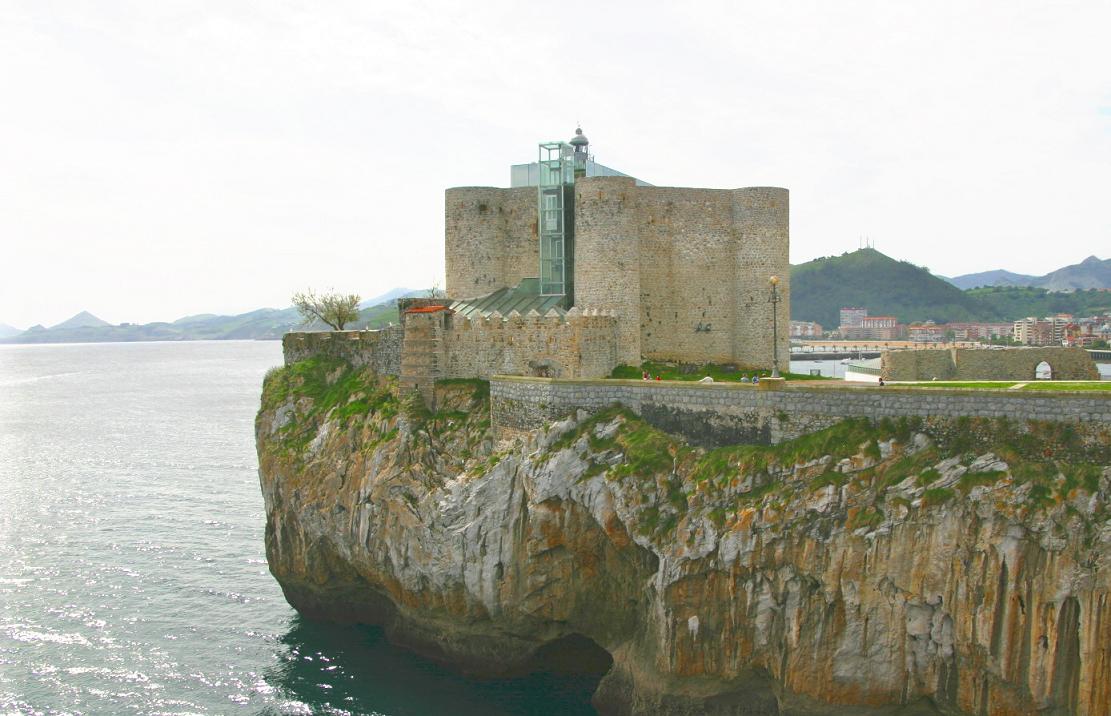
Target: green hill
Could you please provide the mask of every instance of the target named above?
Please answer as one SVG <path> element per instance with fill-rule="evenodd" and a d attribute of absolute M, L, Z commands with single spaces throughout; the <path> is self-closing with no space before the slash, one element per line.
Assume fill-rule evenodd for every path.
<path fill-rule="evenodd" d="M 986 287 L 967 290 L 967 295 L 987 310 L 1008 320 L 1015 320 L 1030 316 L 1044 317 L 1058 313 L 1068 313 L 1077 316 L 1103 315 L 1111 313 L 1111 291 L 1093 289 L 1068 292 L 1050 291 L 1044 288 L 1020 287 Z"/>
<path fill-rule="evenodd" d="M 903 261 L 897 261 L 873 249 L 867 248 L 839 256 L 818 259 L 791 267 L 791 313 L 794 320 L 816 321 L 829 328 L 839 325 L 839 308 L 852 306 L 868 308 L 870 315 L 894 315 L 903 323 L 927 320 L 939 322 L 982 320 L 995 320 L 999 318 L 991 306 L 980 302 L 951 284 L 931 274 L 928 270 Z"/>

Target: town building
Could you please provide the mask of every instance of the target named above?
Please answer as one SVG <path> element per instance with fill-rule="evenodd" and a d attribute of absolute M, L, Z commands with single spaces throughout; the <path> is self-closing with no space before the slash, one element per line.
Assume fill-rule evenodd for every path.
<path fill-rule="evenodd" d="M 843 337 L 846 329 L 856 327 L 861 327 L 864 318 L 868 316 L 868 309 L 861 307 L 844 307 L 840 309 L 839 320 L 839 327 Z"/>
<path fill-rule="evenodd" d="M 819 339 L 823 337 L 824 333 L 822 325 L 818 323 L 809 321 L 796 321 L 792 320 L 790 323 L 789 334 L 791 338 L 806 339 Z"/>
<path fill-rule="evenodd" d="M 1058 314 L 1041 319 L 1034 317 L 1029 317 L 1013 322 L 1013 339 L 1018 343 L 1025 345 L 1044 346 L 1065 344 L 1069 325 L 1074 322 L 1074 317 L 1069 314 Z"/>
<path fill-rule="evenodd" d="M 946 341 L 946 326 L 937 324 L 933 321 L 910 323 L 907 328 L 907 336 L 909 341 L 924 343 L 938 343 Z"/>
<path fill-rule="evenodd" d="M 1013 323 L 972 322 L 952 322 L 945 325 L 946 332 L 953 341 L 989 341 L 995 339 L 1013 337 Z"/>
<path fill-rule="evenodd" d="M 841 313 L 842 322 L 838 331 L 842 339 L 853 340 L 867 340 L 888 341 L 900 339 L 904 334 L 904 326 L 900 325 L 895 316 L 867 316 L 867 309 L 859 308 L 842 308 Z"/>

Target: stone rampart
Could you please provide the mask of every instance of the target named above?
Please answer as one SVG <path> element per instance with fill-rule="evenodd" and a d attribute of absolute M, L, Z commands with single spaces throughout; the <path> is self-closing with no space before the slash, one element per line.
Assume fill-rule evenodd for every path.
<path fill-rule="evenodd" d="M 379 330 L 358 331 L 304 332 L 288 332 L 282 339 L 284 361 L 286 365 L 313 357 L 320 356 L 338 358 L 359 366 L 369 366 L 380 374 L 397 376 L 400 372 L 403 328 L 398 325 Z"/>
<path fill-rule="evenodd" d="M 617 363 L 616 346 L 616 319 L 611 315 L 602 315 L 595 311 L 583 312 L 573 309 L 563 317 L 552 310 L 546 317 L 532 311 L 528 316 L 513 312 L 504 317 L 497 313 L 484 317 L 444 316 L 447 323 L 443 336 L 445 360 L 441 377 L 486 378 L 499 374 L 561 378 L 595 378 L 608 376 Z"/>
<path fill-rule="evenodd" d="M 1111 435 L 1111 393 L 1060 393 L 1048 394 L 1012 391 L 997 391 L 787 384 L 782 390 L 760 390 L 753 385 L 716 383 L 709 384 L 621 380 L 589 381 L 538 379 L 498 376 L 491 380 L 492 417 L 495 427 L 512 431 L 539 428 L 580 408 L 591 412 L 619 402 L 662 430 L 682 435 L 695 444 L 710 446 L 744 443 L 776 443 L 822 429 L 846 418 L 940 417 L 945 418 L 978 417 L 1087 423 Z"/>
<path fill-rule="evenodd" d="M 1078 380 L 1100 380 L 1099 372 L 1089 353 L 1082 348 L 1058 347 L 1030 347 L 995 349 L 960 349 L 887 351 L 882 354 L 882 371 L 885 378 L 892 381 L 941 380 L 1035 380 L 1036 367 L 1044 361 L 1051 367 L 1053 379 Z"/>

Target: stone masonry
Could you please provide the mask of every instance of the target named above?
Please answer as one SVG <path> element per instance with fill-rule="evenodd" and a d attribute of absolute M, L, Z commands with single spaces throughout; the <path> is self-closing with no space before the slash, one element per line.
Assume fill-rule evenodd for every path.
<path fill-rule="evenodd" d="M 564 316 L 553 312 L 545 317 L 535 313 L 523 316 L 515 311 L 504 317 L 496 313 L 486 317 L 467 318 L 455 315 L 444 306 L 442 310 L 408 311 L 404 317 L 406 327 L 401 361 L 400 384 L 403 390 L 418 389 L 431 406 L 434 394 L 433 387 L 436 380 L 448 378 L 490 378 L 494 373 L 571 378 L 598 378 L 607 376 L 615 364 L 615 317 L 594 312 L 586 316 L 574 308 Z"/>
<path fill-rule="evenodd" d="M 1015 391 L 958 390 L 788 384 L 781 390 L 762 390 L 753 385 L 717 383 L 711 384 L 609 380 L 601 381 L 559 380 L 498 376 L 491 380 L 492 420 L 497 429 L 509 432 L 539 428 L 580 408 L 591 412 L 619 402 L 662 430 L 682 435 L 695 444 L 713 446 L 743 443 L 777 443 L 828 427 L 846 418 L 940 417 L 945 418 L 977 417 L 1070 422 L 1085 425 L 1099 432 L 1104 442 L 1111 440 L 1111 393 L 1034 393 Z"/>
<path fill-rule="evenodd" d="M 1077 380 L 1100 380 L 1099 372 L 1089 353 L 1081 348 L 1063 347 L 1026 347 L 1001 349 L 961 349 L 888 351 L 882 354 L 882 374 L 889 381 L 949 380 L 1034 380 L 1037 367 L 1043 360 L 1052 368 L 1052 379 Z"/>
<path fill-rule="evenodd" d="M 396 375 L 400 373 L 402 344 L 404 331 L 399 324 L 382 330 L 315 332 L 293 332 L 285 334 L 282 339 L 284 363 L 288 365 L 306 359 L 319 356 L 339 358 L 357 366 L 370 366 L 379 374 Z"/>
<path fill-rule="evenodd" d="M 770 276 L 780 276 L 778 321 L 781 326 L 779 352 L 785 361 L 788 352 L 789 298 L 789 197 L 786 189 L 763 187 L 726 190 L 639 186 L 629 177 L 587 177 L 575 182 L 575 306 L 612 311 L 617 319 L 617 362 L 636 365 L 644 358 L 696 363 L 713 362 L 769 367 L 772 359 Z M 447 292 L 455 298 L 469 298 L 514 284 L 523 277 L 537 275 L 536 189 L 454 188 L 446 193 Z"/>
<path fill-rule="evenodd" d="M 539 263 L 539 247 L 537 227 L 537 190 L 533 187 L 505 189 L 489 187 L 460 187 L 446 189 L 445 210 L 446 289 L 447 295 L 457 298 L 477 297 L 506 286 L 516 285 L 522 278 L 537 276 Z"/>

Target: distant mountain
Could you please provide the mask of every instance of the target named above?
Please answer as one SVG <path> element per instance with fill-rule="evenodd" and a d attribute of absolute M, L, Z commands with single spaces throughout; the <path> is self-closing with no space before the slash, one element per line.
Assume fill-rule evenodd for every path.
<path fill-rule="evenodd" d="M 428 289 L 413 289 L 398 287 L 377 296 L 363 300 L 359 305 L 360 309 L 379 305 L 394 301 L 399 298 L 404 298 L 427 295 Z"/>
<path fill-rule="evenodd" d="M 172 323 L 162 322 L 113 325 L 102 322 L 98 326 L 88 319 L 76 320 L 86 314 L 81 314 L 63 323 L 48 329 L 38 326 L 18 334 L 0 338 L 0 343 L 122 342 L 135 341 L 270 339 L 278 339 L 289 330 L 326 330 L 324 325 L 303 326 L 300 316 L 294 308 L 278 309 L 265 308 L 233 316 L 202 314 L 184 317 Z M 398 320 L 397 303 L 387 302 L 360 310 L 358 321 L 351 325 L 351 329 L 380 328 Z"/>
<path fill-rule="evenodd" d="M 1031 286 L 1040 277 L 1018 274 L 1003 270 L 990 271 L 968 274 L 952 278 L 938 277 L 944 279 L 963 290 L 973 288 L 989 286 Z"/>
<path fill-rule="evenodd" d="M 1057 291 L 1099 288 L 1111 288 L 1111 259 L 1102 260 L 1093 255 L 1078 264 L 1067 266 L 1045 275 L 1037 286 L 1052 291 Z"/>
<path fill-rule="evenodd" d="M 64 321 L 52 327 L 49 330 L 85 328 L 94 327 L 102 327 L 111 326 L 108 322 L 101 319 L 86 311 L 83 311 Z"/>
<path fill-rule="evenodd" d="M 897 261 L 873 249 L 867 248 L 834 257 L 822 258 L 791 267 L 791 317 L 795 320 L 816 321 L 829 328 L 839 325 L 839 308 L 854 306 L 867 308 L 871 315 L 894 315 L 903 323 L 927 320 L 940 322 L 994 319 L 993 311 L 983 306 L 955 286 L 931 274 L 927 269 L 902 261 Z"/>
<path fill-rule="evenodd" d="M 945 280 L 962 289 L 998 286 L 1022 286 L 1042 288 L 1052 291 L 1065 291 L 1091 289 L 1111 289 L 1111 259 L 1102 260 L 1095 256 L 1091 256 L 1080 263 L 1064 267 L 1043 276 L 1033 276 L 1017 274 L 1003 270 L 997 270 L 964 275 Z"/>
<path fill-rule="evenodd" d="M 22 333 L 22 330 L 6 324 L 0 323 L 0 339 L 7 338 Z"/>

